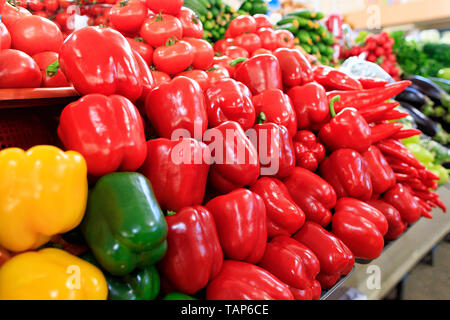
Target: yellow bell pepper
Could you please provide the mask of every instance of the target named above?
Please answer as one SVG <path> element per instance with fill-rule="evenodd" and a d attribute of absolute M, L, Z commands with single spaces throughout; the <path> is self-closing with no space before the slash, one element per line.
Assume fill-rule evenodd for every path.
<path fill-rule="evenodd" d="M 0 245 L 11 251 L 19 252 L 37 248 L 49 241 L 51 236 L 69 231 L 79 225 L 83 217 L 86 207 L 88 187 L 86 162 L 81 155 L 73 151 L 64 152 L 56 147 L 52 146 L 36 146 L 27 151 L 17 148 L 10 148 L 0 151 Z"/>
<path fill-rule="evenodd" d="M 106 280 L 102 272 L 96 267 L 88 262 L 60 249 L 52 248 L 48 248 L 37 251 L 30 251 L 16 255 L 7 261 L 0 269 L 0 300 L 106 300 L 108 293 L 108 288 Z"/>

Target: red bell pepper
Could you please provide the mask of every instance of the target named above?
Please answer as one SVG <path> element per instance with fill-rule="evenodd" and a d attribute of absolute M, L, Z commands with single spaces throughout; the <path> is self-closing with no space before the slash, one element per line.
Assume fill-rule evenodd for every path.
<path fill-rule="evenodd" d="M 253 97 L 253 102 L 257 117 L 263 112 L 265 120 L 262 122 L 272 122 L 286 127 L 291 137 L 294 136 L 297 131 L 297 118 L 291 101 L 288 95 L 287 95 L 282 91 L 278 89 L 268 89 Z"/>
<path fill-rule="evenodd" d="M 211 85 L 205 92 L 206 104 L 208 116 L 208 122 L 210 127 L 214 127 L 228 120 L 236 122 L 240 124 L 244 131 L 250 128 L 254 125 L 256 117 L 255 114 L 255 109 L 253 105 L 251 92 L 249 90 L 244 84 L 231 79 L 222 79 Z"/>
<path fill-rule="evenodd" d="M 370 176 L 365 159 L 357 152 L 351 149 L 340 149 L 335 151 L 326 159 L 321 163 L 320 170 L 321 175 L 327 182 L 331 184 L 336 192 L 338 198 L 347 197 L 351 197 L 365 201 L 371 199 L 373 190 Z"/>
<path fill-rule="evenodd" d="M 58 135 L 66 149 L 76 151 L 83 155 L 87 163 L 88 173 L 94 176 L 100 176 L 117 171 L 136 171 L 145 160 L 147 149 L 143 124 L 143 120 L 135 106 L 126 98 L 118 95 L 106 96 L 99 94 L 90 94 L 66 106 L 62 111 L 58 128 Z"/>
<path fill-rule="evenodd" d="M 211 214 L 205 207 L 199 206 L 187 207 L 176 213 L 166 216 L 166 220 L 168 227 L 168 233 L 167 237 L 168 247 L 167 251 L 163 258 L 158 265 L 159 270 L 169 283 L 171 287 L 178 291 L 188 294 L 193 294 L 206 286 L 208 282 L 214 278 L 219 272 L 223 263 L 223 253 L 219 241 L 214 220 Z"/>
<path fill-rule="evenodd" d="M 362 154 L 363 157 L 366 161 L 369 174 L 370 174 L 374 194 L 381 194 L 383 193 L 395 185 L 396 181 L 394 172 L 383 155 L 380 151 L 376 146 L 372 145 L 367 151 Z"/>
<path fill-rule="evenodd" d="M 209 149 L 206 144 L 190 138 L 184 138 L 177 141 L 163 138 L 149 140 L 147 143 L 147 156 L 145 161 L 139 171 L 147 177 L 150 181 L 159 204 L 163 210 L 168 210 L 177 211 L 188 206 L 198 205 L 202 203 L 205 193 L 210 161 L 209 154 Z"/>
<path fill-rule="evenodd" d="M 220 241 L 225 257 L 230 259 L 246 261 L 250 263 L 256 263 L 260 261 L 263 255 L 266 246 L 267 236 L 266 211 L 264 202 L 259 195 L 249 190 L 240 188 L 229 193 L 212 199 L 205 205 L 213 215 L 215 221 Z"/>
<path fill-rule="evenodd" d="M 253 95 L 256 95 L 268 89 L 278 89 L 283 90 L 282 75 L 280 65 L 277 58 L 269 54 L 264 55 L 258 55 L 248 59 L 243 58 L 234 60 L 231 64 L 234 65 L 237 63 L 234 75 L 235 80 L 242 82 L 249 88 Z"/>
<path fill-rule="evenodd" d="M 397 183 L 396 185 L 387 191 L 384 195 L 382 199 L 383 200 L 391 205 L 399 211 L 402 218 L 405 224 L 409 225 L 415 222 L 420 218 L 422 213 L 420 204 L 414 196 L 409 188 L 401 183 Z"/>
<path fill-rule="evenodd" d="M 332 220 L 332 233 L 342 240 L 352 252 L 356 258 L 367 259 L 374 259 L 378 257 L 384 247 L 384 241 L 383 237 L 388 230 L 388 222 L 384 215 L 377 209 L 359 200 L 351 198 L 340 198 L 337 202 Z"/>
<path fill-rule="evenodd" d="M 313 73 L 311 65 L 304 55 L 296 49 L 283 48 L 279 48 L 273 52 L 273 53 L 279 61 L 282 73 L 283 81 L 284 86 L 289 87 L 300 86 L 313 81 Z"/>
<path fill-rule="evenodd" d="M 305 215 L 301 208 L 296 204 L 290 195 L 288 189 L 280 180 L 266 177 L 261 177 L 250 189 L 251 191 L 259 195 L 263 200 L 266 208 L 267 224 L 267 235 L 269 239 L 279 235 L 285 235 L 290 236 L 302 227 L 305 221 Z"/>
<path fill-rule="evenodd" d="M 310 249 L 315 254 L 319 261 L 320 265 L 320 272 L 317 277 L 323 289 L 329 289 L 339 280 L 341 276 L 348 274 L 352 269 L 355 261 L 355 257 L 348 247 L 339 239 L 334 235 L 315 222 L 307 221 L 303 227 L 293 236 L 294 239 L 300 242 Z"/>
<path fill-rule="evenodd" d="M 364 89 L 360 82 L 356 79 L 332 67 L 327 66 L 323 65 L 318 65 L 313 67 L 313 79 L 320 84 L 325 87 L 326 91 L 337 90 L 343 90 L 347 91 L 358 90 Z"/>
<path fill-rule="evenodd" d="M 331 220 L 331 214 L 330 209 L 334 207 L 336 203 L 336 194 L 332 186 L 319 176 L 304 168 L 295 167 L 290 176 L 283 180 L 291 196 L 295 202 L 304 212 L 307 220 L 313 221 L 323 226 L 327 226 Z"/>
<path fill-rule="evenodd" d="M 329 121 L 331 117 L 329 109 L 329 104 L 326 95 L 325 89 L 320 85 L 314 82 L 301 86 L 296 86 L 290 89 L 287 93 L 292 100 L 292 101 L 297 118 L 297 125 L 298 129 L 308 129 L 306 130 L 314 129 L 321 126 Z"/>
<path fill-rule="evenodd" d="M 204 142 L 210 146 L 212 158 L 212 163 L 208 179 L 210 185 L 218 191 L 225 193 L 244 186 L 249 186 L 255 183 L 260 174 L 260 164 L 257 150 L 245 134 L 241 127 L 237 122 L 231 121 L 227 121 L 214 128 L 207 131 L 204 136 Z"/>
<path fill-rule="evenodd" d="M 225 260 L 222 268 L 218 275 L 209 283 L 206 292 L 206 300 L 293 300 L 292 293 L 286 285 L 267 271 L 255 265 L 241 261 Z"/>
<path fill-rule="evenodd" d="M 313 285 L 309 288 L 305 289 L 301 289 L 295 288 L 288 286 L 288 287 L 291 291 L 292 295 L 293 293 L 294 300 L 319 300 L 321 296 L 321 285 L 319 281 L 318 280 L 314 280 Z"/>
<path fill-rule="evenodd" d="M 393 240 L 397 238 L 404 232 L 406 228 L 406 224 L 402 220 L 401 216 L 398 210 L 393 207 L 393 206 L 382 200 L 376 199 L 378 200 L 370 200 L 366 203 L 376 208 L 383 213 L 387 220 L 389 225 L 387 233 L 383 236 L 385 240 Z"/>
<path fill-rule="evenodd" d="M 314 285 L 315 279 L 320 270 L 320 264 L 318 259 L 314 253 L 303 244 L 292 238 L 280 235 L 274 238 L 268 243 L 263 257 L 259 264 L 263 268 L 268 271 L 286 284 L 296 297 L 295 290 L 304 290 L 311 289 Z"/>
<path fill-rule="evenodd" d="M 258 152 L 258 156 L 260 161 L 261 175 L 266 176 L 272 176 L 280 178 L 287 177 L 291 172 L 295 166 L 295 157 L 292 140 L 287 130 L 284 126 L 278 125 L 274 123 L 260 123 L 262 124 L 257 124 L 253 127 L 254 139 L 252 139 Z"/>
<path fill-rule="evenodd" d="M 323 160 L 326 154 L 325 147 L 321 144 L 316 136 L 311 131 L 303 130 L 299 130 L 293 138 L 293 142 L 295 155 L 296 159 L 296 166 L 302 167 L 311 171 L 315 171 Z"/>
<path fill-rule="evenodd" d="M 145 101 L 149 94 L 156 85 L 155 81 L 148 65 L 145 61 L 140 55 L 137 51 L 133 50 L 133 54 L 137 63 L 141 75 L 142 83 L 143 88 L 141 96 L 138 100 L 145 102 Z"/>
<path fill-rule="evenodd" d="M 203 92 L 199 84 L 194 80 L 184 77 L 177 77 L 166 83 L 162 83 L 151 92 L 145 102 L 145 107 L 146 113 L 153 127 L 160 137 L 166 138 L 170 139 L 175 130 L 180 129 L 187 131 L 192 138 L 201 139 L 208 126 L 208 120 Z"/>
<path fill-rule="evenodd" d="M 67 78 L 81 95 L 95 93 L 107 95 L 118 94 L 123 96 L 133 101 L 139 98 L 142 93 L 142 79 L 138 65 L 134 57 L 130 45 L 124 36 L 117 31 L 110 28 L 86 27 L 75 31 L 65 40 L 60 49 L 59 64 Z"/>

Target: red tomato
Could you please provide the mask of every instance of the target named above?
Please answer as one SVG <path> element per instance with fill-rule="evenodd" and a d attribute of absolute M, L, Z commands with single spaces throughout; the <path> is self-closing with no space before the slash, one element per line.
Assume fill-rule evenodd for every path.
<path fill-rule="evenodd" d="M 67 23 L 69 16 L 70 15 L 66 12 L 65 11 L 57 13 L 55 17 L 55 21 L 59 23 L 64 30 L 67 26 Z"/>
<path fill-rule="evenodd" d="M 73 5 L 73 0 L 59 0 L 59 4 L 62 8 L 66 8 L 72 5 Z"/>
<path fill-rule="evenodd" d="M 165 72 L 170 75 L 174 75 L 186 70 L 192 63 L 194 59 L 193 48 L 188 42 L 184 41 L 170 41 L 166 45 L 156 48 L 154 52 L 153 58 L 153 62 L 157 69 Z"/>
<path fill-rule="evenodd" d="M 234 45 L 234 39 L 232 38 L 228 38 L 226 39 L 221 39 L 217 41 L 214 45 L 214 51 L 219 53 L 222 54 L 227 47 Z"/>
<path fill-rule="evenodd" d="M 109 21 L 107 17 L 103 16 L 98 16 L 95 20 L 95 25 L 100 26 L 107 26 L 109 25 Z"/>
<path fill-rule="evenodd" d="M 58 52 L 63 41 L 63 37 L 61 31 L 55 23 L 48 19 L 37 16 L 27 16 L 18 20 L 9 30 L 11 34 L 12 44 L 12 48 L 20 50 L 30 55 L 33 55 L 45 51 L 51 51 Z"/>
<path fill-rule="evenodd" d="M 0 50 L 10 49 L 11 45 L 11 37 L 9 32 L 5 25 L 0 21 Z"/>
<path fill-rule="evenodd" d="M 384 56 L 385 52 L 386 51 L 382 48 L 384 47 L 377 47 L 375 51 L 375 55 L 380 56 Z"/>
<path fill-rule="evenodd" d="M 273 26 L 268 17 L 269 16 L 267 16 L 263 14 L 257 14 L 253 15 L 254 20 L 255 18 L 256 24 L 256 29 L 265 28 L 265 27 L 273 29 Z"/>
<path fill-rule="evenodd" d="M 200 20 L 194 11 L 186 7 L 182 7 L 177 17 L 180 21 L 182 25 L 183 31 L 183 37 L 190 37 L 197 38 L 201 39 L 203 35 L 203 26 Z"/>
<path fill-rule="evenodd" d="M 37 54 L 32 57 L 38 65 L 40 69 L 42 74 L 42 78 L 41 87 L 66 87 L 70 85 L 62 71 L 58 68 L 56 75 L 47 74 L 46 69 L 48 66 L 58 60 L 58 53 L 54 52 L 47 51 L 43 52 Z"/>
<path fill-rule="evenodd" d="M 173 38 L 181 39 L 183 32 L 181 22 L 177 18 L 170 15 L 163 14 L 161 15 L 156 15 L 149 18 L 144 22 L 141 28 L 140 33 L 141 37 L 149 44 L 155 48 L 165 45 L 168 39 Z"/>
<path fill-rule="evenodd" d="M 44 9 L 45 7 L 45 5 L 43 1 L 39 0 L 29 0 L 28 3 L 28 8 L 34 11 L 40 11 Z"/>
<path fill-rule="evenodd" d="M 223 79 L 227 79 L 230 78 L 230 75 L 227 69 L 218 65 L 214 65 L 214 67 L 206 71 L 206 72 L 208 75 L 208 87 L 215 83 L 219 80 Z"/>
<path fill-rule="evenodd" d="M 231 77 L 234 73 L 235 67 L 230 65 L 230 64 L 233 59 L 230 58 L 230 57 L 223 55 L 225 56 L 215 57 L 214 56 L 213 63 L 214 65 L 218 65 L 222 67 L 226 68 L 230 75 Z"/>
<path fill-rule="evenodd" d="M 33 15 L 48 19 L 49 16 L 47 12 L 45 11 L 35 11 L 33 14 Z"/>
<path fill-rule="evenodd" d="M 29 11 L 24 8 L 11 6 L 9 3 L 5 3 L 1 14 L 1 20 L 9 30 L 15 22 L 21 18 L 26 16 L 30 16 L 32 15 Z"/>
<path fill-rule="evenodd" d="M 249 54 L 251 54 L 256 50 L 261 48 L 261 40 L 258 35 L 251 33 L 244 33 L 244 34 L 237 36 L 234 40 L 235 45 L 239 47 L 241 47 L 247 50 Z"/>
<path fill-rule="evenodd" d="M 160 13 L 169 14 L 174 16 L 178 15 L 184 2 L 184 0 L 146 0 L 147 7 L 151 10 L 156 13 Z"/>
<path fill-rule="evenodd" d="M 139 31 L 142 24 L 146 19 L 148 14 L 148 9 L 142 2 L 138 1 L 129 1 L 121 1 L 114 5 L 111 10 L 108 17 L 111 26 L 115 29 L 121 32 L 132 34 L 136 33 Z"/>
<path fill-rule="evenodd" d="M 257 30 L 256 34 L 259 35 L 261 42 L 261 47 L 268 50 L 275 50 L 279 47 L 279 43 L 277 35 L 273 29 L 269 28 L 261 28 Z"/>
<path fill-rule="evenodd" d="M 170 82 L 172 78 L 166 73 L 162 71 L 153 70 L 151 71 L 154 81 L 155 79 L 155 86 L 157 86 L 162 83 L 166 82 Z"/>
<path fill-rule="evenodd" d="M 30 56 L 25 53 L 18 50 L 11 49 L 8 49 L 0 51 L 0 88 L 31 88 L 40 87 L 42 76 L 38 65 Z"/>
<path fill-rule="evenodd" d="M 278 41 L 278 45 L 279 47 L 290 48 L 294 48 L 295 44 L 295 38 L 293 34 L 290 31 L 286 30 L 276 30 L 275 33 L 277 37 Z"/>
<path fill-rule="evenodd" d="M 249 56 L 249 54 L 247 50 L 243 48 L 235 46 L 230 46 L 225 49 L 224 54 L 234 60 L 235 59 L 242 57 L 244 58 L 248 58 Z"/>
<path fill-rule="evenodd" d="M 192 46 L 193 50 L 194 59 L 193 60 L 192 65 L 194 69 L 204 70 L 208 69 L 212 65 L 215 54 L 212 46 L 207 41 L 200 39 L 187 37 L 182 39 L 187 42 Z"/>
<path fill-rule="evenodd" d="M 59 6 L 59 0 L 43 0 L 44 2 L 45 7 L 47 11 L 52 13 L 58 10 Z"/>
<path fill-rule="evenodd" d="M 17 7 L 27 8 L 28 5 L 27 0 L 15 0 L 14 5 Z"/>
<path fill-rule="evenodd" d="M 268 54 L 272 54 L 272 51 L 262 48 L 256 50 L 252 53 L 251 57 L 258 56 L 256 55 Z"/>
<path fill-rule="evenodd" d="M 143 40 L 139 38 L 131 39 L 133 38 L 126 38 L 130 45 L 132 49 L 139 53 L 139 54 L 144 60 L 148 65 L 152 65 L 152 59 L 154 50 L 151 46 L 143 42 Z"/>
<path fill-rule="evenodd" d="M 185 71 L 180 73 L 175 76 L 177 77 L 182 76 L 187 77 L 194 80 L 199 84 L 202 89 L 202 90 L 206 90 L 209 84 L 207 71 L 206 72 L 202 70 L 188 70 L 190 71 Z"/>
<path fill-rule="evenodd" d="M 237 17 L 231 21 L 227 30 L 229 33 L 231 37 L 236 37 L 244 33 L 252 33 L 256 32 L 257 28 L 257 24 L 255 19 L 251 16 L 242 15 Z"/>

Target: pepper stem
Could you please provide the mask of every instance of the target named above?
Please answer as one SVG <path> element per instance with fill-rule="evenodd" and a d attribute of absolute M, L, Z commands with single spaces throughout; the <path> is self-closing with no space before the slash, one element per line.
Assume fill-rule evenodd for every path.
<path fill-rule="evenodd" d="M 264 112 L 263 112 L 259 113 L 259 114 L 257 118 L 257 124 L 261 124 L 262 123 L 266 120 L 266 116 Z"/>
<path fill-rule="evenodd" d="M 174 45 L 175 43 L 178 39 L 177 37 L 172 37 L 170 38 L 166 41 L 165 46 L 168 46 L 166 47 Z"/>
<path fill-rule="evenodd" d="M 240 63 L 245 61 L 249 59 L 245 58 L 241 57 L 242 58 L 238 58 L 234 60 L 233 59 L 230 63 L 230 66 L 234 67 L 235 66 Z"/>
<path fill-rule="evenodd" d="M 335 102 L 340 100 L 340 96 L 338 95 L 334 97 L 330 100 L 329 104 L 329 108 L 331 115 L 332 118 L 336 116 L 336 113 L 334 108 L 334 104 Z"/>
<path fill-rule="evenodd" d="M 45 72 L 46 76 L 51 77 L 57 76 L 56 75 L 59 68 L 59 62 L 57 59 L 56 61 L 46 67 Z"/>
<path fill-rule="evenodd" d="M 174 211 L 167 211 L 167 216 L 175 215 L 177 213 Z"/>

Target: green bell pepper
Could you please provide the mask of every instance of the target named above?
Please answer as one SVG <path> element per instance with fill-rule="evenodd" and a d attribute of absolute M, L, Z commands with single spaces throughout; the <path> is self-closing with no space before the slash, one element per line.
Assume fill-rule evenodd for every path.
<path fill-rule="evenodd" d="M 119 276 L 131 273 L 136 267 L 145 268 L 158 262 L 164 255 L 167 249 L 167 243 L 166 239 L 168 231 L 167 223 L 156 199 L 150 183 L 143 175 L 133 172 L 116 172 L 104 176 L 100 178 L 89 196 L 87 210 L 81 226 L 82 231 L 87 243 L 96 259 L 104 269 L 113 275 Z"/>
<path fill-rule="evenodd" d="M 188 295 L 182 293 L 176 292 L 172 292 L 168 294 L 162 299 L 165 300 L 198 300 Z"/>
<path fill-rule="evenodd" d="M 137 269 L 131 273 L 122 277 L 110 276 L 111 277 L 106 276 L 108 287 L 108 300 L 154 300 L 160 292 L 160 278 L 156 267 L 153 265 L 142 269 Z"/>

